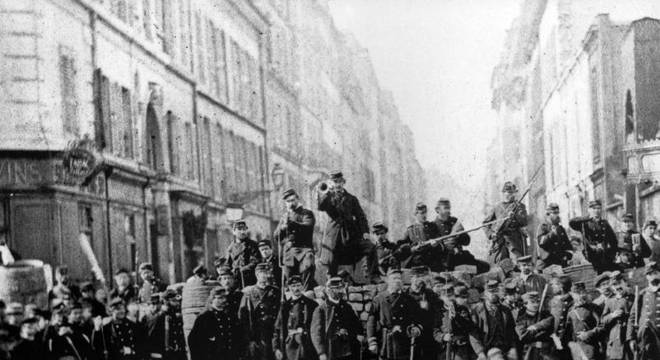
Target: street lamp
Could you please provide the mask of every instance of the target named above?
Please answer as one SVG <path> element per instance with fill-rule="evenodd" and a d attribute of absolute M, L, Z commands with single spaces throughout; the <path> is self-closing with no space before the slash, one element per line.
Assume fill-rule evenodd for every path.
<path fill-rule="evenodd" d="M 274 187 L 274 190 L 279 190 L 282 188 L 284 181 L 284 174 L 285 176 L 284 170 L 279 163 L 275 163 L 271 172 L 271 179 L 273 183 Z"/>

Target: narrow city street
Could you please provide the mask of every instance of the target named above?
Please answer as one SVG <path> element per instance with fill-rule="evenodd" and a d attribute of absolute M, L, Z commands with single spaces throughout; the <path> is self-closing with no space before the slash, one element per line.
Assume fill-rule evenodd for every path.
<path fill-rule="evenodd" d="M 61 360 L 341 360 L 478 360 L 651 359 L 660 356 L 660 123 L 660 3 L 653 0 L 297 0 L 0 0 L 0 360 L 46 359 Z"/>

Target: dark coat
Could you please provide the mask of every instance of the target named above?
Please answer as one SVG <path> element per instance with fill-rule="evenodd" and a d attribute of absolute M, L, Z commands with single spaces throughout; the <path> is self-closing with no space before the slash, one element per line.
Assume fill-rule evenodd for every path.
<path fill-rule="evenodd" d="M 632 255 L 629 263 L 624 266 L 625 268 L 634 267 L 643 267 L 645 263 L 644 258 L 650 257 L 652 253 L 650 247 L 640 233 L 634 230 L 629 231 L 622 231 L 617 234 L 619 251 L 625 251 Z M 633 249 L 635 241 L 639 244 L 639 249 Z"/>
<path fill-rule="evenodd" d="M 249 358 L 254 360 L 259 359 L 273 359 L 273 354 L 272 345 L 276 319 L 278 315 L 280 303 L 280 292 L 278 288 L 271 286 L 262 289 L 255 285 L 246 287 L 243 291 L 244 294 L 238 311 L 239 321 L 243 324 L 247 337 Z"/>
<path fill-rule="evenodd" d="M 237 314 L 226 309 L 220 310 L 210 309 L 200 314 L 195 321 L 188 338 L 191 360 L 240 359 L 244 354 L 245 346 L 244 329 L 240 324 L 238 320 Z"/>
<path fill-rule="evenodd" d="M 615 260 L 618 246 L 617 237 L 607 220 L 602 219 L 598 220 L 588 217 L 578 217 L 570 220 L 569 225 L 572 229 L 581 232 L 584 237 L 584 253 L 587 260 L 592 263 L 594 269 L 599 273 L 617 268 L 616 267 Z"/>
<path fill-rule="evenodd" d="M 150 282 L 144 281 L 138 292 L 138 300 L 142 303 L 149 303 L 152 294 L 160 293 L 165 290 L 167 286 L 164 282 L 157 278 L 155 278 Z"/>
<path fill-rule="evenodd" d="M 318 305 L 317 302 L 305 296 L 301 296 L 298 300 L 290 299 L 285 302 L 280 310 L 276 323 L 275 330 L 275 334 L 273 338 L 273 349 L 279 349 L 284 354 L 287 360 L 312 360 L 318 358 L 316 351 L 312 343 L 310 332 L 313 313 Z M 289 333 L 292 329 L 294 333 Z"/>
<path fill-rule="evenodd" d="M 598 318 L 594 311 L 588 306 L 581 305 L 579 306 L 574 306 L 568 314 L 568 331 L 571 335 L 571 341 L 578 344 L 587 359 L 602 359 L 603 355 L 600 348 L 598 323 Z M 582 332 L 587 335 L 587 339 L 583 341 L 577 339 L 577 335 Z"/>
<path fill-rule="evenodd" d="M 105 325 L 98 331 L 95 330 L 92 335 L 94 348 L 102 359 L 103 352 L 107 351 L 108 359 L 115 360 L 126 360 L 141 359 L 145 353 L 145 338 L 143 329 L 137 324 L 130 320 L 126 319 L 114 320 Z M 124 348 L 130 349 L 130 354 L 123 353 Z"/>
<path fill-rule="evenodd" d="M 475 358 L 477 354 L 484 352 L 482 343 L 480 330 L 472 320 L 470 309 L 467 305 L 460 305 L 452 301 L 443 313 L 442 325 L 440 329 L 435 331 L 434 336 L 435 342 L 443 344 L 442 350 L 446 352 L 446 345 L 450 346 L 449 353 L 454 357 L 467 360 Z M 449 344 L 443 341 L 444 334 L 451 334 L 453 338 Z"/>
<path fill-rule="evenodd" d="M 510 350 L 517 343 L 517 335 L 515 331 L 515 322 L 509 309 L 502 305 L 496 305 L 497 309 L 495 314 L 499 313 L 499 320 L 488 312 L 485 302 L 479 302 L 474 307 L 472 313 L 472 319 L 481 333 L 483 346 L 486 350 L 496 347 L 500 348 L 504 353 Z"/>
<path fill-rule="evenodd" d="M 284 223 L 287 227 L 283 227 L 281 222 L 275 230 L 275 238 L 279 238 L 285 250 L 284 265 L 293 266 L 294 264 L 293 260 L 296 255 L 291 249 L 296 248 L 313 249 L 313 241 L 314 227 L 316 222 L 314 214 L 311 210 L 305 209 L 302 205 L 291 212 L 287 212 L 286 219 Z"/>
<path fill-rule="evenodd" d="M 117 287 L 111 291 L 109 295 L 109 299 L 120 298 L 127 304 L 137 301 L 138 297 L 138 290 L 137 286 L 133 285 L 129 285 L 129 286 L 121 292 Z"/>
<path fill-rule="evenodd" d="M 164 359 L 186 359 L 186 345 L 183 330 L 183 324 L 181 314 L 177 314 L 171 311 L 160 313 L 147 322 L 146 341 L 147 352 L 150 354 L 158 354 L 162 355 Z"/>
<path fill-rule="evenodd" d="M 552 341 L 550 336 L 553 331 L 554 321 L 553 316 L 546 312 L 541 312 L 540 316 L 528 314 L 524 309 L 518 316 L 516 320 L 516 332 L 522 345 L 522 358 L 530 360 L 540 360 L 552 352 Z M 538 329 L 534 331 L 527 330 L 531 325 Z"/>
<path fill-rule="evenodd" d="M 600 320 L 600 326 L 606 341 L 606 353 L 609 359 L 623 359 L 626 352 L 627 354 L 627 347 L 625 342 L 627 330 L 628 317 L 630 312 L 631 305 L 628 299 L 624 297 L 621 298 L 611 297 L 605 300 L 604 308 Z M 622 314 L 616 318 L 613 313 L 617 310 L 622 310 Z"/>
<path fill-rule="evenodd" d="M 43 345 L 44 345 L 41 341 L 37 340 L 31 340 L 21 339 L 17 344 L 12 350 L 11 355 L 11 360 L 29 360 L 46 359 L 48 358 L 46 350 Z"/>
<path fill-rule="evenodd" d="M 396 243 L 389 241 L 378 241 L 376 248 L 379 269 L 382 275 L 386 275 L 389 268 L 401 268 L 403 262 L 410 257 L 411 253 L 410 246 L 402 241 Z"/>
<path fill-rule="evenodd" d="M 359 345 L 356 337 L 364 332 L 360 320 L 350 305 L 344 300 L 335 303 L 328 299 L 314 310 L 311 326 L 311 334 L 312 342 L 318 354 L 321 355 L 325 354 L 329 360 L 339 359 L 348 357 L 357 358 L 359 354 Z"/>
<path fill-rule="evenodd" d="M 554 320 L 554 332 L 560 340 L 564 349 L 568 349 L 568 343 L 572 340 L 572 335 L 568 326 L 568 313 L 573 307 L 574 302 L 572 297 L 569 293 L 564 295 L 558 295 L 553 298 L 550 303 L 550 312 Z"/>
<path fill-rule="evenodd" d="M 61 336 L 58 334 L 59 326 L 51 326 L 46 329 L 46 333 L 44 338 L 45 342 L 45 348 L 40 348 L 45 350 L 47 354 L 47 358 L 54 359 L 58 359 L 65 356 L 72 356 L 75 358 L 79 358 L 82 360 L 93 360 L 97 359 L 97 355 L 95 353 L 89 338 L 83 336 L 81 332 L 78 332 L 72 329 L 72 333 Z"/>
<path fill-rule="evenodd" d="M 554 226 L 547 222 L 544 223 L 540 224 L 537 230 L 537 242 L 541 250 L 539 253 L 541 259 L 544 267 L 552 265 L 559 265 L 563 267 L 567 266 L 567 261 L 571 256 L 569 252 L 573 249 L 564 227 L 559 224 Z"/>
<path fill-rule="evenodd" d="M 324 234 L 321 249 L 320 262 L 325 264 L 330 262 L 332 256 L 326 252 L 335 253 L 334 259 L 340 263 L 353 264 L 356 260 L 356 250 L 359 243 L 365 233 L 369 234 L 369 227 L 367 218 L 357 198 L 353 195 L 344 190 L 342 191 L 329 191 L 318 196 L 318 209 L 327 213 L 329 219 L 323 231 Z"/>
<path fill-rule="evenodd" d="M 423 330 L 427 330 L 422 325 L 423 320 L 420 306 L 416 299 L 405 292 L 395 294 L 385 291 L 376 296 L 373 300 L 367 321 L 367 338 L 370 343 L 377 341 L 380 346 L 380 357 L 383 359 L 395 359 L 399 360 L 408 359 L 410 355 L 410 346 L 411 340 L 407 333 L 408 327 L 413 326 L 419 327 Z M 429 299 L 429 303 L 434 300 Z M 432 330 L 428 333 L 432 335 Z"/>
<path fill-rule="evenodd" d="M 411 257 L 406 261 L 402 265 L 407 268 L 423 265 L 428 266 L 435 265 L 436 262 L 442 263 L 444 256 L 442 253 L 443 249 L 442 243 L 439 242 L 432 245 L 428 244 L 422 245 L 427 240 L 438 238 L 440 234 L 438 227 L 434 222 L 426 221 L 422 223 L 418 222 L 409 226 L 406 230 L 402 242 L 404 244 L 408 244 L 412 247 L 417 246 L 418 248 L 412 251 Z"/>
<path fill-rule="evenodd" d="M 522 247 L 524 242 L 522 228 L 527 225 L 527 213 L 525 205 L 516 201 L 502 202 L 496 205 L 485 218 L 483 223 L 486 223 L 507 218 L 510 212 L 516 209 L 514 216 L 505 221 L 496 223 L 484 228 L 485 235 L 491 240 L 491 248 L 489 254 L 490 263 L 497 263 L 503 259 L 509 257 L 510 250 L 515 250 L 522 254 Z"/>
<path fill-rule="evenodd" d="M 259 261 L 260 255 L 257 244 L 254 240 L 248 239 L 241 241 L 232 241 L 227 250 L 227 266 L 231 267 L 238 282 L 243 287 L 253 285 L 256 281 L 254 270 Z"/>

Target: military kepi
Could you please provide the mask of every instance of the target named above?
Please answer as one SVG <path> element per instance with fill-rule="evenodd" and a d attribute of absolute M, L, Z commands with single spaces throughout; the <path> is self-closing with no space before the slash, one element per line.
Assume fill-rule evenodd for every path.
<path fill-rule="evenodd" d="M 377 232 L 382 231 L 387 232 L 388 230 L 387 226 L 383 225 L 385 224 L 381 222 L 375 222 L 372 226 L 372 232 Z"/>
<path fill-rule="evenodd" d="M 330 179 L 334 181 L 343 180 L 344 180 L 343 173 L 339 170 L 334 170 L 329 173 Z"/>
<path fill-rule="evenodd" d="M 291 196 L 297 196 L 297 194 L 295 190 L 291 188 L 286 190 L 282 193 L 282 199 L 285 199 Z"/>
<path fill-rule="evenodd" d="M 514 183 L 510 181 L 506 181 L 503 186 L 502 191 L 503 192 L 516 192 L 518 191 L 517 187 Z"/>
<path fill-rule="evenodd" d="M 332 277 L 327 280 L 326 285 L 327 288 L 339 288 L 343 287 L 344 284 L 342 278 L 338 277 Z"/>
<path fill-rule="evenodd" d="M 588 206 L 590 207 L 588 208 L 602 207 L 602 204 L 600 200 L 596 199 L 589 202 Z"/>

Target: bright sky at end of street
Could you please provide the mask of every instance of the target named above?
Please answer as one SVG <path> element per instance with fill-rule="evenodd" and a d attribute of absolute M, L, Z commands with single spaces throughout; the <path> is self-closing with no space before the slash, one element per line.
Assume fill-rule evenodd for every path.
<path fill-rule="evenodd" d="M 402 119 L 413 130 L 418 158 L 425 169 L 439 169 L 452 175 L 456 180 L 472 189 L 481 186 L 485 169 L 486 147 L 494 136 L 496 116 L 490 105 L 491 95 L 490 84 L 493 67 L 498 63 L 507 31 L 519 10 L 519 0 L 329 0 L 330 7 L 338 28 L 350 32 L 369 51 L 381 87 L 392 91 Z"/>

